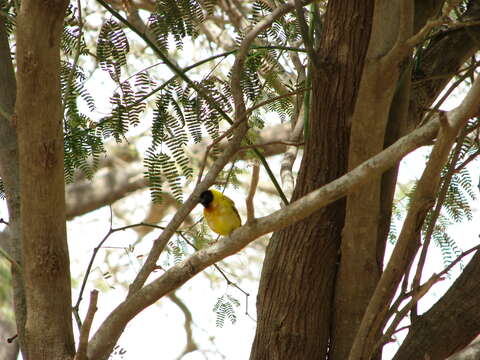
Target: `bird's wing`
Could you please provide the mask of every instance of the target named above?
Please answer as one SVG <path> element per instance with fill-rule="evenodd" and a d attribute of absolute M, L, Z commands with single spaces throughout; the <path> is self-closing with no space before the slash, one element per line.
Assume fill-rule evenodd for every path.
<path fill-rule="evenodd" d="M 241 218 L 237 209 L 236 209 L 234 201 L 228 197 L 225 196 L 225 199 L 232 208 L 237 216 L 240 222 L 241 225 Z"/>

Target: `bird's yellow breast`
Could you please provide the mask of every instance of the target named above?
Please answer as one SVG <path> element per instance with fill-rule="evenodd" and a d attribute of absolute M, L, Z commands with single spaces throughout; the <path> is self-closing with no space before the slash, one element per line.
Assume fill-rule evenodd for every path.
<path fill-rule="evenodd" d="M 215 198 L 212 202 L 209 207 L 204 209 L 204 216 L 209 226 L 212 230 L 218 234 L 223 236 L 228 235 L 235 229 L 241 226 L 241 220 L 235 207 L 232 201 L 229 198 L 223 197 L 221 198 Z"/>

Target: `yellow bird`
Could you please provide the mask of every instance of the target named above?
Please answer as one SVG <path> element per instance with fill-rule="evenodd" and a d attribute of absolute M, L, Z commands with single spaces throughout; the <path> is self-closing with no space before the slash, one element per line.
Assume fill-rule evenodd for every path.
<path fill-rule="evenodd" d="M 204 216 L 210 229 L 216 233 L 225 236 L 230 234 L 235 229 L 241 226 L 241 219 L 233 201 L 228 197 L 224 195 L 220 192 L 212 189 L 203 192 L 200 196 L 200 202 L 204 207 Z"/>

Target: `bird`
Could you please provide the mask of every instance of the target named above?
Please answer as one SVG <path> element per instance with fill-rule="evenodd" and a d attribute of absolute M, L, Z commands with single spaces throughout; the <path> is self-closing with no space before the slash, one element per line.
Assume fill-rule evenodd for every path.
<path fill-rule="evenodd" d="M 223 236 L 229 235 L 232 231 L 241 226 L 241 219 L 233 201 L 227 196 L 216 190 L 211 189 L 201 193 L 199 202 L 204 206 L 204 216 L 210 229 L 216 233 Z"/>

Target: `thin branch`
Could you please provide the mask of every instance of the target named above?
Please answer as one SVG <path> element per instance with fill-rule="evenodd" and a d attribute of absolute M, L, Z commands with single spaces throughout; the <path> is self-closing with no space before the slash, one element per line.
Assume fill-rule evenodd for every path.
<path fill-rule="evenodd" d="M 196 186 L 193 192 L 183 205 L 176 213 L 164 231 L 154 243 L 145 262 L 137 276 L 130 286 L 128 296 L 129 298 L 142 287 L 149 276 L 156 266 L 156 262 L 167 243 L 189 213 L 198 202 L 200 194 L 212 184 L 219 173 L 237 151 L 248 129 L 247 124 L 243 119 L 246 114 L 246 110 L 240 83 L 244 64 L 246 58 L 250 47 L 257 36 L 274 22 L 278 17 L 282 16 L 293 8 L 293 3 L 290 2 L 276 9 L 261 21 L 255 25 L 253 29 L 247 33 L 238 50 L 232 69 L 231 84 L 232 94 L 235 106 L 235 122 L 239 124 L 234 135 L 222 155 L 218 157 L 201 183 Z M 261 156 L 262 163 L 266 163 L 265 159 Z M 182 78 L 188 78 L 181 72 Z M 162 54 L 166 63 L 168 59 Z"/>
<path fill-rule="evenodd" d="M 318 59 L 315 54 L 310 36 L 310 32 L 307 23 L 305 19 L 303 5 L 301 0 L 294 0 L 296 14 L 298 23 L 299 23 L 301 35 L 306 48 L 309 59 L 314 66 L 318 69 L 319 65 Z"/>
<path fill-rule="evenodd" d="M 477 115 L 480 109 L 480 77 L 477 77 L 469 92 L 458 107 L 440 116 L 439 120 L 442 125 L 426 167 L 420 179 L 395 248 L 388 264 L 380 279 L 368 305 L 355 339 L 349 356 L 349 360 L 355 360 L 361 358 L 369 358 L 372 353 L 373 347 L 376 342 L 376 338 L 386 312 L 405 269 L 418 249 L 417 238 L 429 210 L 434 204 L 435 194 L 438 186 L 440 173 L 447 160 L 452 145 L 459 131 L 471 117 Z"/>
<path fill-rule="evenodd" d="M 254 162 L 253 167 L 249 192 L 246 199 L 247 217 L 247 223 L 250 223 L 254 221 L 255 217 L 255 210 L 253 202 L 254 197 L 257 187 L 259 179 L 259 162 Z"/>
<path fill-rule="evenodd" d="M 278 17 L 282 16 L 294 8 L 292 1 L 277 8 L 256 25 L 246 36 L 238 50 L 232 70 L 231 84 L 232 94 L 235 106 L 235 117 L 237 122 L 245 113 L 245 106 L 241 92 L 240 80 L 243 72 L 243 67 L 248 51 L 254 40 L 258 35 L 273 23 Z M 103 0 L 97 0 L 102 6 L 116 18 L 128 27 L 146 42 L 152 49 L 173 72 L 184 81 L 201 96 L 229 123 L 233 125 L 234 121 L 229 117 L 207 91 L 188 77 L 183 69 L 179 68 L 176 64 L 141 31 L 121 15 Z M 258 150 L 254 149 L 256 156 L 260 159 L 284 203 L 288 203 L 284 194 L 266 160 Z"/>
<path fill-rule="evenodd" d="M 11 264 L 13 268 L 19 272 L 21 274 L 23 271 L 22 267 L 14 260 L 12 256 L 7 253 L 1 246 L 0 249 L 0 256 L 2 256 Z"/>
<path fill-rule="evenodd" d="M 312 87 L 308 87 L 304 88 L 301 88 L 294 91 L 271 98 L 259 103 L 252 107 L 247 110 L 247 114 L 250 114 L 255 110 L 271 103 L 280 100 L 280 99 L 303 93 L 312 89 Z"/>
<path fill-rule="evenodd" d="M 284 141 L 275 141 L 264 143 L 241 146 L 238 151 L 243 151 L 255 148 L 263 148 L 268 146 L 277 145 L 285 145 L 291 147 L 296 147 L 294 148 L 300 147 L 305 145 L 305 142 L 294 142 L 286 140 Z"/>
<path fill-rule="evenodd" d="M 238 284 L 230 280 L 222 268 L 220 268 L 217 264 L 213 264 L 214 268 L 220 273 L 225 280 L 227 284 L 227 286 L 232 286 L 236 288 L 240 291 L 248 298 L 250 294 L 241 288 L 240 288 Z M 189 240 L 185 235 L 183 231 L 179 231 L 177 232 L 187 244 L 197 251 L 199 251 L 199 249 L 191 242 Z"/>
<path fill-rule="evenodd" d="M 182 359 L 185 355 L 196 350 L 198 350 L 198 346 L 194 340 L 193 335 L 192 327 L 193 319 L 192 315 L 190 311 L 184 302 L 177 296 L 175 292 L 171 292 L 168 296 L 171 301 L 181 310 L 183 314 L 185 319 L 184 323 L 184 327 L 186 335 L 186 344 L 184 349 L 181 354 L 177 358 L 178 360 Z"/>
<path fill-rule="evenodd" d="M 293 166 L 297 156 L 298 150 L 296 144 L 292 143 L 288 145 L 287 149 L 284 154 L 281 163 L 280 176 L 287 195 L 290 200 L 293 193 L 295 180 L 293 174 Z M 304 126 L 305 115 L 304 114 L 305 108 L 302 103 L 300 109 L 295 126 L 291 134 L 290 135 L 289 140 L 293 142 L 298 142 L 301 138 L 303 134 Z"/>
<path fill-rule="evenodd" d="M 413 298 L 401 309 L 403 310 L 398 311 L 394 319 L 389 327 L 385 332 L 385 333 L 375 346 L 374 353 L 380 349 L 382 345 L 390 341 L 393 334 L 402 330 L 403 330 L 409 326 L 396 329 L 401 320 L 407 316 L 407 315 L 424 295 L 428 292 L 433 285 L 442 280 L 444 275 L 446 274 L 466 256 L 480 249 L 480 245 L 473 247 L 468 250 L 463 252 L 451 263 L 438 274 L 434 274 L 423 284 L 414 289 L 410 292 L 405 294 L 397 299 L 396 303 L 400 303 L 409 297 Z"/>
<path fill-rule="evenodd" d="M 479 149 L 472 154 L 461 164 L 456 168 L 455 168 L 454 172 L 457 173 L 461 171 L 464 168 L 471 162 L 477 158 L 480 154 L 480 149 Z"/>
<path fill-rule="evenodd" d="M 207 162 L 208 157 L 210 152 L 212 148 L 225 138 L 231 135 L 240 124 L 246 119 L 245 115 L 242 120 L 243 121 L 239 121 L 234 124 L 226 131 L 221 135 L 213 140 L 206 148 L 197 179 L 196 186 L 198 186 L 202 180 L 203 173 L 205 169 Z"/>
<path fill-rule="evenodd" d="M 82 38 L 82 33 L 84 24 L 82 14 L 81 0 L 77 0 L 78 16 L 78 37 L 74 57 L 72 67 L 69 73 L 67 80 L 65 94 L 63 99 L 62 110 L 62 116 L 64 116 L 68 100 L 69 99 L 72 87 L 72 83 L 75 72 L 80 56 L 81 52 Z"/>
<path fill-rule="evenodd" d="M 403 307 L 400 311 L 398 311 L 394 319 L 389 327 L 384 334 L 380 339 L 375 345 L 372 353 L 375 354 L 385 343 L 389 342 L 397 327 L 402 319 L 406 317 L 408 313 L 413 307 L 430 289 L 434 284 L 442 279 L 432 277 L 428 281 L 413 292 L 412 297 L 408 304 Z"/>
<path fill-rule="evenodd" d="M 90 302 L 86 316 L 80 332 L 79 342 L 78 349 L 75 355 L 74 360 L 88 360 L 87 355 L 88 341 L 91 327 L 95 313 L 97 310 L 98 290 L 92 290 L 90 294 Z"/>
<path fill-rule="evenodd" d="M 0 116 L 1 116 L 7 120 L 7 121 L 11 121 L 12 115 L 12 113 L 10 113 L 6 110 L 3 107 L 1 103 L 0 105 Z"/>
<path fill-rule="evenodd" d="M 305 91 L 308 91 L 312 88 L 303 88 L 292 92 L 271 98 L 259 103 L 253 107 L 249 108 L 239 121 L 234 124 L 225 132 L 220 136 L 214 139 L 206 148 L 197 179 L 197 185 L 199 184 L 202 178 L 209 154 L 212 148 L 216 145 L 226 137 L 231 135 L 236 128 L 240 125 L 241 121 L 245 121 L 250 114 L 255 110 L 264 106 L 268 104 L 279 100 L 280 99 L 291 96 L 296 95 Z M 255 148 L 259 146 L 253 145 L 248 146 L 239 148 L 239 150 L 243 150 L 246 148 Z"/>
<path fill-rule="evenodd" d="M 415 130 L 346 174 L 326 185 L 308 194 L 287 206 L 265 217 L 259 218 L 252 224 L 246 224 L 233 232 L 230 236 L 226 237 L 207 248 L 199 251 L 183 261 L 169 269 L 161 276 L 144 287 L 135 291 L 113 311 L 102 324 L 90 342 L 88 355 L 92 358 L 99 358 L 110 351 L 110 345 L 116 342 L 128 322 L 140 311 L 180 286 L 205 268 L 237 252 L 254 240 L 263 235 L 283 228 L 308 216 L 319 209 L 345 196 L 367 182 L 373 177 L 379 176 L 386 170 L 392 167 L 407 154 L 428 142 L 435 136 L 439 128 L 439 118 L 434 118 L 427 124 Z"/>
<path fill-rule="evenodd" d="M 460 136 L 454 151 L 446 174 L 442 179 L 442 185 L 437 197 L 437 201 L 434 209 L 431 215 L 430 222 L 425 233 L 422 250 L 419 258 L 416 271 L 412 283 L 412 289 L 418 288 L 420 283 L 425 263 L 428 250 L 438 217 L 442 208 L 453 176 L 455 172 L 454 169 L 460 157 L 463 143 L 467 134 L 467 128 L 464 128 Z M 412 310 L 412 317 L 415 318 L 417 314 L 416 304 Z"/>

